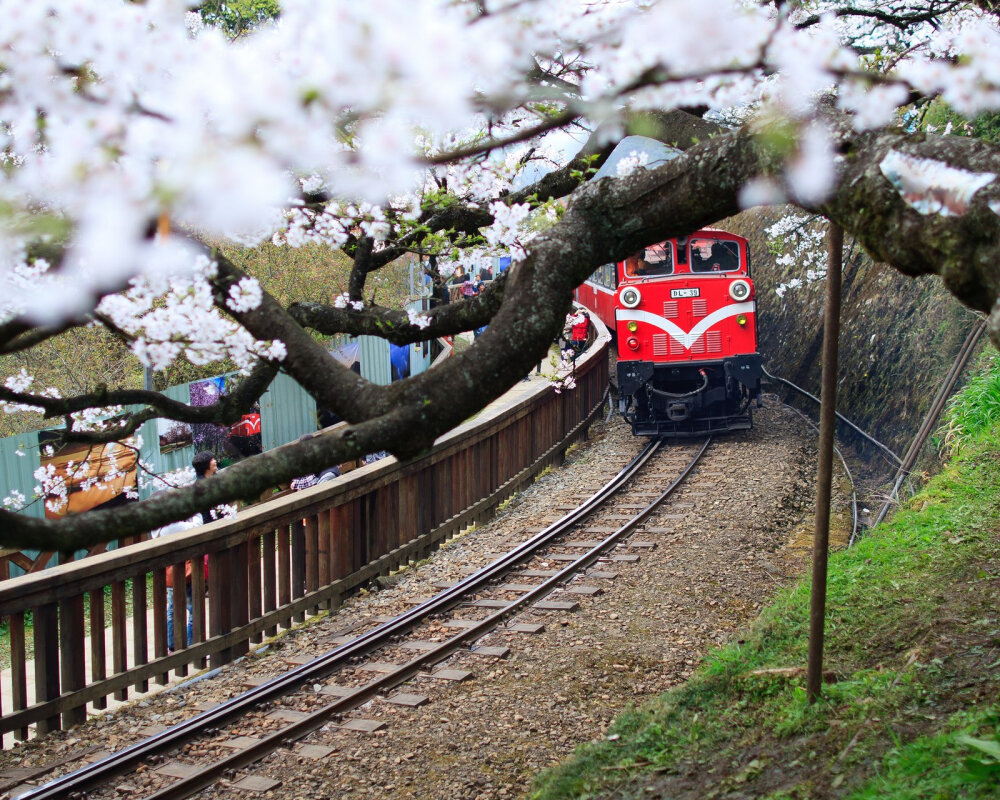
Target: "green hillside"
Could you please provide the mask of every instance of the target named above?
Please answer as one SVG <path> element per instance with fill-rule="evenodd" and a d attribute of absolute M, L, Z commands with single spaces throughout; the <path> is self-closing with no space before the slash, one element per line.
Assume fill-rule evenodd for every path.
<path fill-rule="evenodd" d="M 1000 796 L 1000 430 L 995 414 L 974 414 L 994 397 L 983 385 L 1000 386 L 1000 371 L 993 360 L 982 377 L 954 402 L 947 430 L 952 459 L 921 493 L 849 551 L 833 554 L 830 565 L 824 700 L 810 706 L 804 692 L 809 604 L 808 580 L 782 595 L 761 617 L 744 640 L 711 654 L 693 679 L 646 706 L 623 714 L 600 742 L 581 747 L 570 761 L 539 776 L 532 797 L 540 799 L 608 797 L 645 798 L 983 798 Z"/>

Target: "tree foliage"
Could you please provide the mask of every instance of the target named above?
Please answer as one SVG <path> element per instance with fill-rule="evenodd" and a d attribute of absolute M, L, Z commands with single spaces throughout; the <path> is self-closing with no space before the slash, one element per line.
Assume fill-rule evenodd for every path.
<path fill-rule="evenodd" d="M 590 3 L 563 0 L 389 3 L 204 3 L 199 17 L 176 0 L 86 5 L 65 0 L 25 3 L 0 0 L 5 25 L 0 34 L 0 357 L 28 359 L 80 327 L 94 325 L 162 377 L 226 362 L 243 372 L 240 387 L 216 405 L 194 408 L 122 380 L 53 393 L 43 374 L 16 372 L 0 388 L 0 404 L 66 420 L 65 441 L 108 442 L 155 416 L 190 422 L 233 422 L 283 370 L 350 424 L 343 430 L 251 458 L 194 487 L 176 489 L 121 509 L 44 522 L 0 511 L 1 543 L 67 549 L 153 527 L 333 463 L 382 449 L 411 457 L 509 387 L 541 357 L 564 320 L 573 289 L 597 266 L 759 204 L 785 202 L 835 221 L 877 257 L 909 275 L 937 274 L 968 307 L 990 314 L 991 333 L 999 342 L 1000 151 L 991 138 L 1000 96 L 995 64 L 1000 38 L 994 4 L 930 0 L 778 3 L 726 0 Z M 474 346 L 433 370 L 382 388 L 341 367 L 323 345 L 325 336 L 371 334 L 402 345 L 489 325 Z M 480 296 L 415 315 L 392 302 L 388 274 L 402 256 L 418 259 L 433 280 L 441 281 L 459 264 L 473 269 L 498 253 L 512 256 L 515 266 Z M 627 158 L 616 177 L 590 180 L 622 136 L 638 132 L 677 146 L 683 155 L 651 170 Z M 943 108 L 974 122 L 968 136 L 912 121 L 922 108 Z M 256 271 L 246 260 L 247 245 L 262 259 Z"/>
<path fill-rule="evenodd" d="M 201 4 L 197 10 L 206 24 L 220 27 L 231 37 L 235 38 L 248 32 L 263 22 L 276 19 L 280 14 L 280 4 L 274 0 L 235 0 L 228 2 L 221 0 L 211 0 Z"/>

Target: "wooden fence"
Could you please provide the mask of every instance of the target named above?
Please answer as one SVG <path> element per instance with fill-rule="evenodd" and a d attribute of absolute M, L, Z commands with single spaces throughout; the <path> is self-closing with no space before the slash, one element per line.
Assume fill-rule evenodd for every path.
<path fill-rule="evenodd" d="M 347 594 L 375 577 L 427 556 L 433 549 L 473 523 L 482 521 L 547 465 L 558 461 L 571 442 L 582 437 L 603 403 L 608 383 L 607 334 L 602 331 L 596 344 L 577 362 L 577 388 L 560 394 L 539 380 L 533 393 L 498 416 L 481 415 L 441 438 L 429 454 L 401 464 L 391 457 L 354 471 L 338 480 L 259 505 L 237 516 L 184 533 L 142 542 L 0 583 L 0 614 L 8 626 L 10 679 L 2 685 L 0 728 L 5 746 L 34 732 L 40 735 L 85 721 L 88 708 L 105 709 L 110 695 L 120 701 L 149 690 L 150 682 L 167 683 L 169 671 L 184 675 L 190 669 L 221 666 L 248 652 L 251 645 L 319 611 L 337 606 Z M 166 631 L 166 573 L 182 574 L 189 565 L 193 601 L 191 614 L 192 642 L 184 643 L 186 616 L 182 590 L 174 600 L 174 652 L 169 652 Z M 33 692 L 27 678 L 33 655 Z M 33 653 L 27 652 L 29 626 Z"/>

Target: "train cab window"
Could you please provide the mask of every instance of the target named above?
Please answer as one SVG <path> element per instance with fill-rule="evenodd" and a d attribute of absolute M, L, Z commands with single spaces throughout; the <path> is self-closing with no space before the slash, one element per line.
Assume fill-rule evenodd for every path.
<path fill-rule="evenodd" d="M 728 272 L 738 270 L 740 265 L 739 256 L 739 244 L 734 241 L 697 237 L 690 240 L 690 256 L 689 261 L 692 272 Z"/>
<path fill-rule="evenodd" d="M 674 270 L 673 250 L 670 241 L 653 245 L 626 260 L 625 272 L 628 277 L 635 277 L 665 276 L 672 274 Z"/>

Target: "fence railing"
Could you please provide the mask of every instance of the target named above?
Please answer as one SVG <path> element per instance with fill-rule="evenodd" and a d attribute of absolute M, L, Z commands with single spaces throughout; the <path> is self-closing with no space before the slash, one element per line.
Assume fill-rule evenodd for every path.
<path fill-rule="evenodd" d="M 441 543 L 489 515 L 547 465 L 558 461 L 570 442 L 582 437 L 603 403 L 608 384 L 607 333 L 602 331 L 596 344 L 577 362 L 576 389 L 560 394 L 544 383 L 500 416 L 481 415 L 441 438 L 427 455 L 402 463 L 390 458 L 353 471 L 338 480 L 256 506 L 236 516 L 188 532 L 142 542 L 0 583 L 0 614 L 6 623 L 10 677 L 0 687 L 0 731 L 5 745 L 85 721 L 87 710 L 107 708 L 109 696 L 121 701 L 168 681 L 168 674 L 224 665 L 249 651 L 250 646 L 318 611 L 335 607 L 349 593 L 374 578 L 427 555 Z M 167 642 L 167 574 L 181 575 L 190 574 L 190 644 L 185 641 L 187 618 L 183 588 L 175 591 L 173 642 Z"/>
<path fill-rule="evenodd" d="M 59 554 L 54 551 L 31 551 L 3 548 L 0 552 L 0 583 L 14 576 L 39 572 L 49 567 L 54 560 L 64 559 L 65 554 Z M 122 546 L 122 541 L 116 540 L 111 542 L 98 544 L 71 554 L 73 560 L 89 557 Z M 138 540 L 145 540 L 149 535 L 142 535 Z M 127 541 L 133 543 L 138 539 L 134 537 Z"/>

